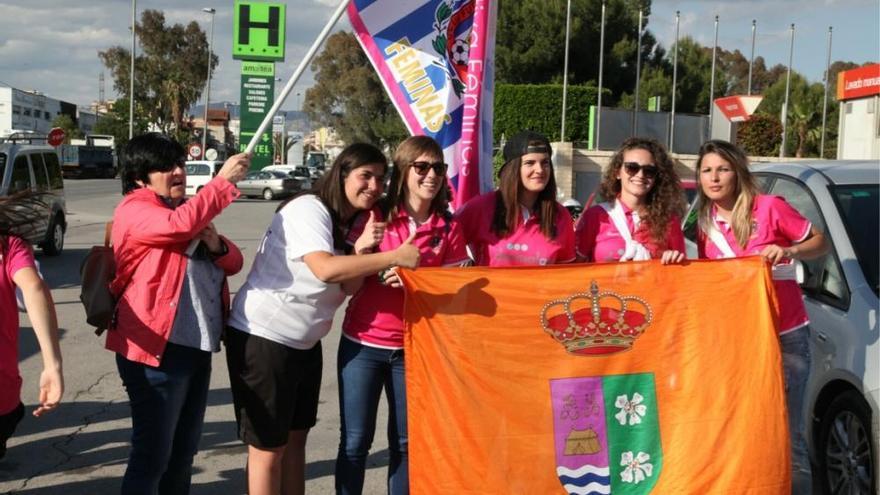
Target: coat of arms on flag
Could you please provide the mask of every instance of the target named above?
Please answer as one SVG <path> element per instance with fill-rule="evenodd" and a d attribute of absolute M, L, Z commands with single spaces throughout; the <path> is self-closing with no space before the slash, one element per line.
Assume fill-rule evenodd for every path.
<path fill-rule="evenodd" d="M 553 438 L 556 457 L 556 472 L 566 492 L 572 495 L 603 494 L 635 494 L 650 493 L 661 471 L 663 457 L 660 436 L 657 405 L 653 374 L 643 373 L 613 376 L 554 379 L 550 381 L 550 389 L 554 426 Z"/>

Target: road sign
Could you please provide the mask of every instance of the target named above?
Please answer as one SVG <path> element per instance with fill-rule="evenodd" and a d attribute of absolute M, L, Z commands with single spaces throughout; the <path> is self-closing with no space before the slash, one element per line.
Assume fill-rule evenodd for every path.
<path fill-rule="evenodd" d="M 65 138 L 65 133 L 63 129 L 58 127 L 54 127 L 49 133 L 47 137 L 47 143 L 53 147 L 57 147 L 63 143 Z"/>
<path fill-rule="evenodd" d="M 274 69 L 259 70 L 259 63 L 255 62 L 242 63 L 241 87 L 240 128 L 239 140 L 240 151 L 244 151 L 272 104 L 274 96 L 274 77 L 268 77 L 262 74 L 274 73 Z M 251 170 L 258 170 L 272 163 L 274 153 L 271 133 L 267 132 L 261 136 L 259 143 L 254 150 L 254 154 L 251 160 Z M 273 65 L 271 62 L 263 65 Z"/>
<path fill-rule="evenodd" d="M 233 25 L 233 58 L 245 60 L 284 61 L 285 56 L 285 30 L 286 4 L 282 3 L 274 4 L 260 2 L 239 0 L 235 2 Z"/>
<path fill-rule="evenodd" d="M 201 146 L 197 143 L 193 143 L 188 146 L 188 154 L 193 158 L 191 159 L 197 160 L 201 158 L 202 154 Z"/>
<path fill-rule="evenodd" d="M 752 115 L 763 98 L 762 96 L 752 96 L 735 95 L 715 99 L 714 103 L 729 122 L 741 122 L 748 121 L 751 115 Z"/>
<path fill-rule="evenodd" d="M 216 149 L 210 148 L 205 152 L 205 158 L 208 160 L 216 160 L 218 156 L 218 153 Z"/>

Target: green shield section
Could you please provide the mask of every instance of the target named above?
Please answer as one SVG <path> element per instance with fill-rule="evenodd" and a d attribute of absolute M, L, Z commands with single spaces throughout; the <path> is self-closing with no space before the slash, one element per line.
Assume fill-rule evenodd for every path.
<path fill-rule="evenodd" d="M 654 377 L 652 373 L 609 376 L 603 377 L 603 387 L 609 448 L 609 462 L 612 486 L 611 491 L 614 495 L 646 494 L 651 492 L 661 472 L 663 458 Z"/>

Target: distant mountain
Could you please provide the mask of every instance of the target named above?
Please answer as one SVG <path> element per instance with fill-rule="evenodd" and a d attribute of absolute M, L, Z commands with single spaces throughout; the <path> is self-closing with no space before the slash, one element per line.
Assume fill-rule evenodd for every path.
<path fill-rule="evenodd" d="M 230 113 L 230 118 L 234 119 L 238 119 L 240 115 L 240 107 L 237 103 L 231 102 L 211 102 L 210 108 L 215 109 L 228 109 Z M 278 114 L 284 114 L 285 118 L 288 122 L 300 120 L 306 122 L 309 120 L 305 112 L 294 110 L 283 110 Z M 198 117 L 204 115 L 204 104 L 199 104 L 190 108 L 189 114 Z"/>

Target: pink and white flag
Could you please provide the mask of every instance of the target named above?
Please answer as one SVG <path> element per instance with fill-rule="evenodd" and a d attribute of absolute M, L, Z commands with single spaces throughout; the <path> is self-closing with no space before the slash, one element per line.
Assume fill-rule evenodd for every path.
<path fill-rule="evenodd" d="M 352 0 L 349 6 L 349 18 L 359 40 L 411 134 L 431 136 L 440 143 L 449 167 L 449 178 L 454 190 L 453 206 L 457 208 L 469 199 L 493 188 L 492 135 L 494 85 L 494 44 L 497 2 L 490 0 Z"/>

